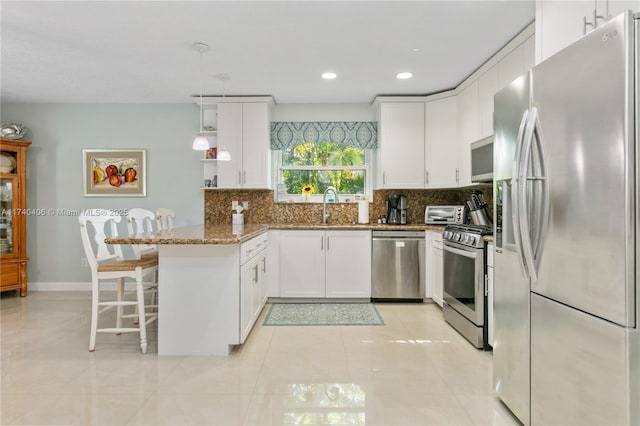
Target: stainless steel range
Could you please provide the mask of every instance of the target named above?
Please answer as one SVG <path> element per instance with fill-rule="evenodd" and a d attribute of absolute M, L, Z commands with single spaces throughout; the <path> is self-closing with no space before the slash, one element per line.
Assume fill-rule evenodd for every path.
<path fill-rule="evenodd" d="M 443 312 L 445 320 L 473 344 L 478 348 L 487 348 L 486 309 L 485 262 L 485 245 L 482 236 L 492 234 L 492 227 L 480 225 L 448 225 L 443 234 L 443 263 L 444 297 Z"/>

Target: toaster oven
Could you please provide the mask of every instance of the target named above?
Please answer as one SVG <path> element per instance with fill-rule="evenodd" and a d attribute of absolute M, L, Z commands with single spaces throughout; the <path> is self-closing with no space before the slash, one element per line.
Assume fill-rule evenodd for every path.
<path fill-rule="evenodd" d="M 441 206 L 435 205 L 437 206 L 427 206 L 425 210 L 425 224 L 439 224 L 443 225 L 456 224 L 464 224 L 466 221 L 468 210 L 465 205 Z"/>

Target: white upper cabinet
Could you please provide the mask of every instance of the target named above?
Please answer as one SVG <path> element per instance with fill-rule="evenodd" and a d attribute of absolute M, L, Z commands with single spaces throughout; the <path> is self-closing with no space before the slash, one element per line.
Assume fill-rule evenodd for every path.
<path fill-rule="evenodd" d="M 500 81 L 499 88 L 505 87 L 518 77 L 525 71 L 524 64 L 524 48 L 522 44 L 515 48 L 499 62 L 500 74 Z"/>
<path fill-rule="evenodd" d="M 607 19 L 617 15 L 626 10 L 640 11 L 640 1 L 627 1 L 621 0 L 611 1 L 599 0 L 547 1 L 536 1 L 535 37 L 536 53 L 536 63 L 539 63 L 581 38 L 585 33 L 584 18 L 589 23 L 593 23 L 595 10 L 597 15 L 604 17 L 596 19 L 597 25 L 601 25 Z M 588 25 L 586 31 L 592 30 L 592 26 Z M 608 17 L 606 7 L 609 6 Z"/>
<path fill-rule="evenodd" d="M 483 138 L 493 134 L 494 94 L 500 89 L 501 85 L 500 77 L 501 75 L 502 62 L 495 65 L 479 77 L 478 82 L 479 116 L 479 138 Z"/>
<path fill-rule="evenodd" d="M 381 102 L 378 111 L 380 166 L 379 171 L 378 188 L 423 188 L 425 180 L 425 166 L 424 161 L 425 153 L 425 115 L 423 102 L 404 103 L 400 102 Z"/>
<path fill-rule="evenodd" d="M 247 188 L 268 188 L 271 182 L 270 173 L 270 109 L 268 105 L 264 103 L 246 103 L 242 105 L 243 111 L 243 141 L 242 164 L 242 187 Z"/>
<path fill-rule="evenodd" d="M 458 112 L 458 164 L 456 172 L 458 186 L 466 186 L 471 184 L 470 177 L 470 144 L 479 139 L 479 110 L 478 112 L 479 101 L 478 80 L 474 80 L 457 95 Z"/>
<path fill-rule="evenodd" d="M 226 148 L 230 153 L 231 161 L 218 161 L 218 188 L 268 188 L 271 182 L 270 177 L 270 149 L 269 145 L 270 131 L 270 105 L 265 102 L 254 103 L 218 103 L 218 147 Z"/>
<path fill-rule="evenodd" d="M 523 72 L 530 70 L 535 64 L 535 37 L 531 35 L 523 44 Z"/>
<path fill-rule="evenodd" d="M 457 186 L 456 175 L 458 156 L 458 125 L 457 121 L 458 109 L 456 95 L 432 101 L 425 103 L 425 163 L 427 171 L 426 178 L 426 188 L 449 188 Z"/>

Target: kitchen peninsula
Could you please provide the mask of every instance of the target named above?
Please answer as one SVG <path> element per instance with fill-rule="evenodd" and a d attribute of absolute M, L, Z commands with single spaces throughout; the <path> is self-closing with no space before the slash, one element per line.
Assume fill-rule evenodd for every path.
<path fill-rule="evenodd" d="M 232 345 L 243 343 L 264 305 L 266 298 L 265 278 L 262 274 L 266 273 L 266 254 L 268 225 L 201 225 L 161 231 L 154 233 L 106 239 L 109 244 L 157 244 L 159 252 L 158 355 L 228 355 Z"/>
<path fill-rule="evenodd" d="M 159 279 L 158 355 L 228 355 L 233 345 L 243 344 L 267 300 L 269 274 L 275 272 L 269 266 L 268 257 L 276 253 L 269 253 L 268 230 L 313 230 L 368 231 L 377 229 L 432 230 L 442 230 L 442 227 L 420 224 L 394 226 L 373 224 L 250 224 L 242 225 L 220 224 L 207 224 L 149 233 L 109 238 L 105 241 L 111 244 L 157 244 L 159 253 Z"/>

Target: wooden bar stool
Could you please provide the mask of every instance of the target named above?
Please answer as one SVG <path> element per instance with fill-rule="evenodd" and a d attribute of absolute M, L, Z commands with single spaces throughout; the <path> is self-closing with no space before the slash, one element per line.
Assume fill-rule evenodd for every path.
<path fill-rule="evenodd" d="M 146 354 L 147 346 L 146 326 L 158 319 L 158 313 L 148 312 L 145 306 L 144 294 L 145 290 L 143 278 L 148 275 L 155 277 L 158 265 L 158 258 L 135 259 L 125 260 L 120 245 L 110 245 L 111 251 L 105 242 L 107 230 L 111 236 L 117 235 L 117 225 L 121 220 L 120 216 L 111 214 L 109 210 L 92 209 L 79 216 L 79 221 L 83 245 L 92 275 L 92 306 L 89 350 L 94 351 L 97 332 L 108 333 L 138 332 L 140 336 L 140 345 L 142 352 Z M 117 280 L 116 300 L 106 301 L 101 300 L 100 284 L 102 280 Z M 115 327 L 105 328 L 98 328 L 98 315 L 115 307 L 117 311 Z M 134 279 L 136 283 L 136 301 L 131 301 L 124 300 L 124 286 L 126 278 Z M 135 318 L 138 322 L 138 327 L 123 327 L 122 318 Z M 124 306 L 133 306 L 137 308 L 137 314 L 123 315 Z"/>

